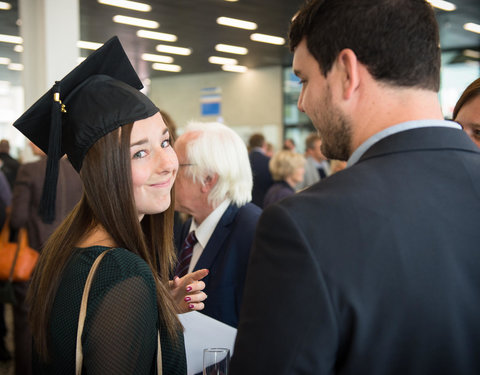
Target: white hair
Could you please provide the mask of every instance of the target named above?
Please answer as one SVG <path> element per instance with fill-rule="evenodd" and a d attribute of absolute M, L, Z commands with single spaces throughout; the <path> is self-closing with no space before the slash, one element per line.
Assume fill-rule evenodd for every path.
<path fill-rule="evenodd" d="M 230 128 L 220 123 L 212 122 L 213 123 L 190 122 L 185 129 L 184 134 L 191 133 L 198 133 L 195 138 L 186 143 L 186 153 L 189 163 L 193 164 L 191 168 L 187 169 L 186 173 L 191 176 L 194 182 L 198 179 L 203 183 L 205 178 L 214 174 L 218 174 L 218 180 L 208 196 L 208 202 L 215 207 L 227 198 L 239 207 L 250 201 L 253 183 L 252 173 L 246 146 L 240 136 Z"/>

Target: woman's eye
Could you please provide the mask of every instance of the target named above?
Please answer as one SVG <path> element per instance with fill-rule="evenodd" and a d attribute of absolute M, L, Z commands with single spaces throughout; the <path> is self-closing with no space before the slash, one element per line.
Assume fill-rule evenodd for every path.
<path fill-rule="evenodd" d="M 166 147 L 170 146 L 170 139 L 165 139 L 167 140 L 162 141 L 161 146 L 162 148 L 166 148 Z"/>
<path fill-rule="evenodd" d="M 146 151 L 142 150 L 137 152 L 133 155 L 134 160 L 136 158 L 143 158 L 148 155 L 147 154 Z"/>

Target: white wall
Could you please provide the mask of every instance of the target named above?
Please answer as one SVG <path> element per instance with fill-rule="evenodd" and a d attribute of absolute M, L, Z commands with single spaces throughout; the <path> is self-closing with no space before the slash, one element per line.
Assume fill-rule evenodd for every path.
<path fill-rule="evenodd" d="M 188 121 L 193 120 L 206 122 L 219 120 L 217 116 L 202 116 L 200 99 L 202 94 L 201 89 L 217 87 L 221 90 L 221 120 L 240 134 L 245 141 L 255 132 L 261 132 L 278 148 L 282 140 L 282 70 L 281 66 L 277 66 L 248 71 L 244 74 L 224 72 L 173 76 L 151 79 L 151 85 L 149 89 L 149 96 L 157 106 L 168 113 L 177 124 L 179 135 Z"/>

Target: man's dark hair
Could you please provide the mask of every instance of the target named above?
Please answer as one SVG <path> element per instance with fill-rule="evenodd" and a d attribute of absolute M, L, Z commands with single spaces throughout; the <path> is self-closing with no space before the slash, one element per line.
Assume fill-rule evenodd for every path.
<path fill-rule="evenodd" d="M 360 62 L 367 67 L 370 74 L 378 81 L 397 86 L 414 87 L 435 91 L 439 91 L 441 53 L 439 43 L 438 27 L 432 7 L 424 0 L 307 0 L 307 1 L 292 22 L 289 33 L 290 49 L 294 50 L 305 36 L 308 50 L 318 62 L 322 72 L 326 77 L 340 51 L 347 48 L 353 50 Z"/>
<path fill-rule="evenodd" d="M 254 133 L 249 139 L 249 148 L 263 147 L 265 143 L 265 137 L 260 133 Z"/>

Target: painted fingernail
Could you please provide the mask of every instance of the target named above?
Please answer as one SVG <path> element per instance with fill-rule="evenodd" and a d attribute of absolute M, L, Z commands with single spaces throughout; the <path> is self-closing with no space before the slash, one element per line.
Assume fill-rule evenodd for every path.
<path fill-rule="evenodd" d="M 186 291 L 191 291 L 192 289 L 191 285 L 190 287 L 189 285 L 186 289 Z"/>
<path fill-rule="evenodd" d="M 191 298 L 189 297 L 185 297 L 184 300 L 185 301 L 187 302 L 191 300 Z"/>
<path fill-rule="evenodd" d="M 192 305 L 191 303 L 189 306 L 190 309 L 193 309 L 194 307 L 193 303 Z"/>

